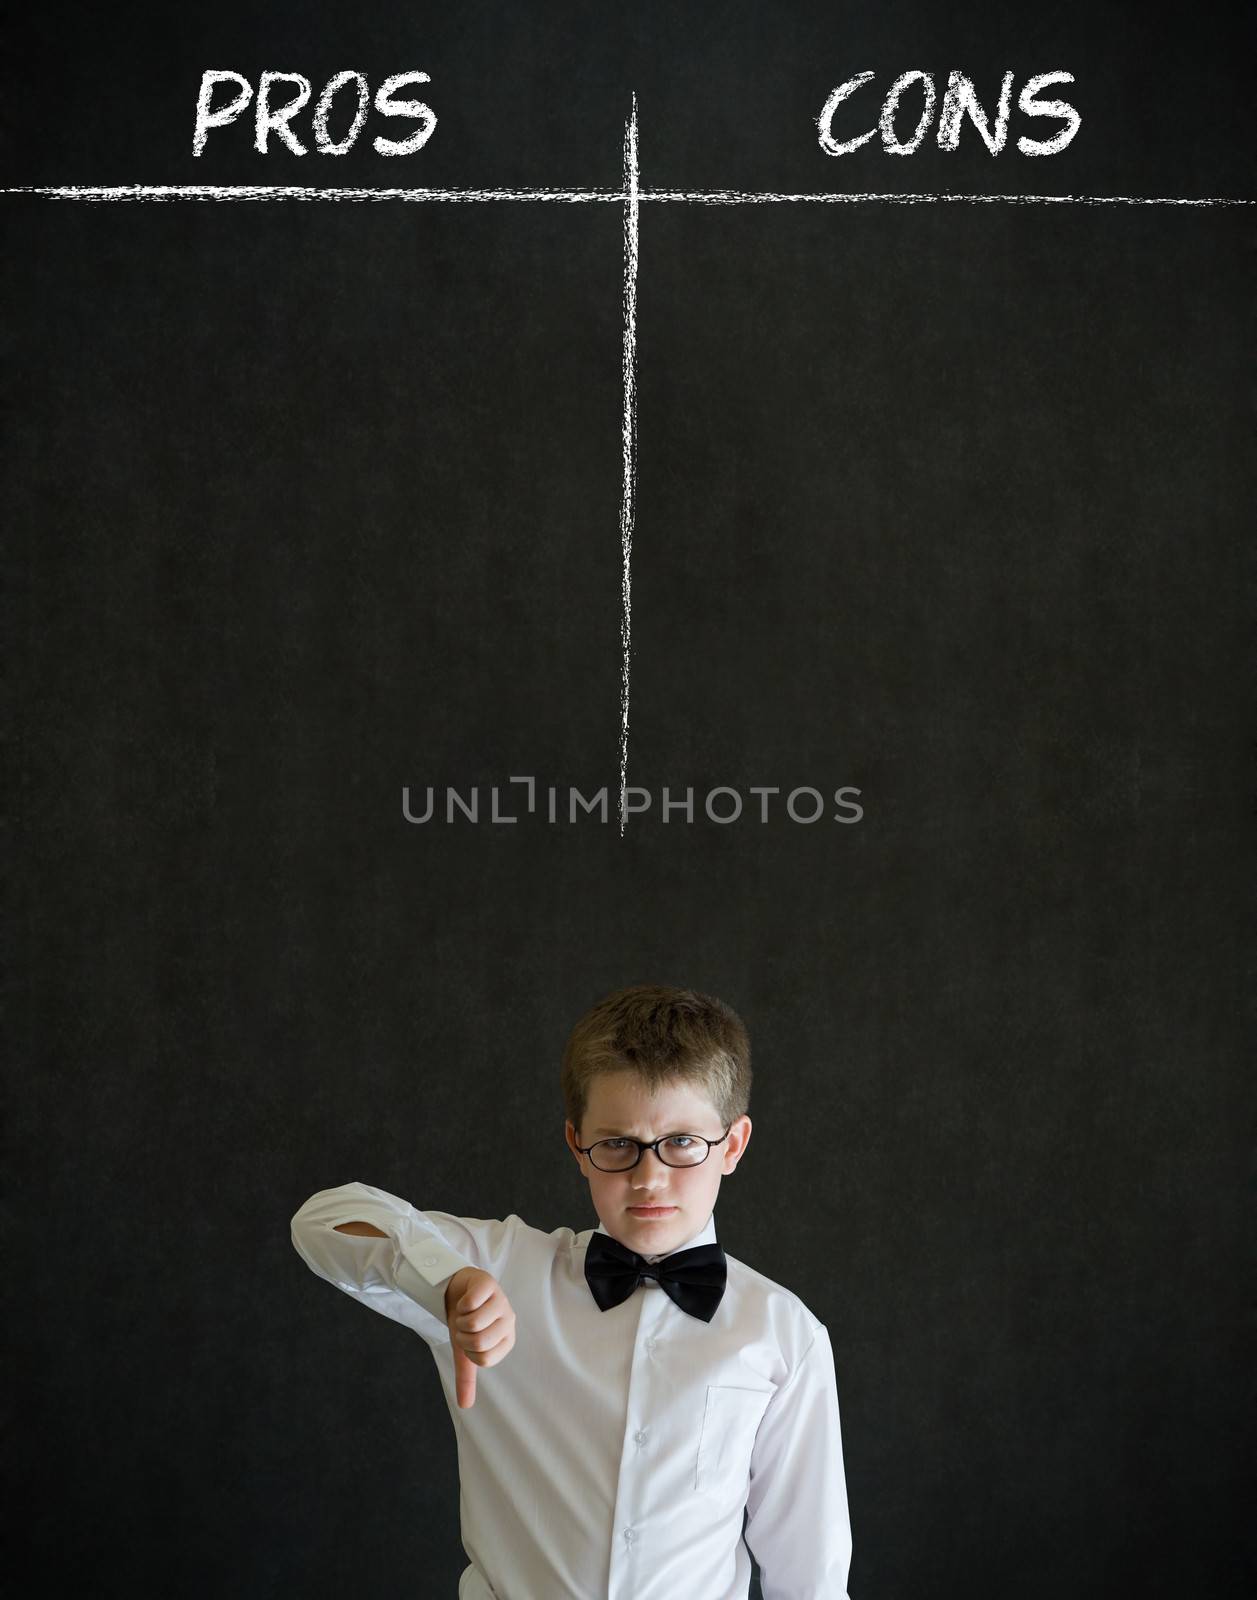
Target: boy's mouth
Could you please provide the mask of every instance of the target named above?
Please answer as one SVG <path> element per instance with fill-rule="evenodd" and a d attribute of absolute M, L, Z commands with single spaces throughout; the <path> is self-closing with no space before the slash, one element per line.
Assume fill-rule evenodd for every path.
<path fill-rule="evenodd" d="M 627 1209 L 632 1215 L 644 1218 L 663 1217 L 671 1215 L 677 1208 L 673 1206 L 631 1206 Z"/>

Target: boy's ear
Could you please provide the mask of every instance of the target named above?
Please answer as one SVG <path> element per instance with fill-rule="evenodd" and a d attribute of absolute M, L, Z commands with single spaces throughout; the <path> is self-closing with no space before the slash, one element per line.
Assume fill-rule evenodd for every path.
<path fill-rule="evenodd" d="M 732 1173 L 741 1159 L 749 1142 L 752 1129 L 752 1123 L 749 1115 L 744 1114 L 732 1124 L 731 1133 L 736 1135 L 735 1143 L 737 1148 L 729 1151 L 729 1157 L 734 1165 L 726 1170 L 726 1175 Z"/>

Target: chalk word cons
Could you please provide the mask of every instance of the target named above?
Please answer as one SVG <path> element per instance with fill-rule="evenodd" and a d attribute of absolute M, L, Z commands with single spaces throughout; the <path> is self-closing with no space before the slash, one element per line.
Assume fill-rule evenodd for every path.
<path fill-rule="evenodd" d="M 888 154 L 909 156 L 916 151 L 934 121 L 937 93 L 933 78 L 925 71 L 913 70 L 902 73 L 892 84 L 883 101 L 877 127 L 843 140 L 836 137 L 832 126 L 839 106 L 875 76 L 872 71 L 860 72 L 833 89 L 817 119 L 820 148 L 831 157 L 853 153 L 880 131 L 882 146 Z M 1000 154 L 1007 140 L 1014 72 L 1004 73 L 993 124 L 979 100 L 971 79 L 956 70 L 950 72 L 935 133 L 939 149 L 956 150 L 962 122 L 967 115 L 992 156 Z M 1075 108 L 1064 100 L 1038 100 L 1039 91 L 1053 84 L 1075 82 L 1073 75 L 1062 70 L 1032 76 L 1023 86 L 1017 101 L 1020 113 L 1027 118 L 1059 117 L 1065 125 L 1050 137 L 1037 139 L 1022 135 L 1017 138 L 1017 149 L 1025 156 L 1047 156 L 1065 149 L 1077 132 L 1082 120 Z M 905 142 L 897 138 L 896 123 L 902 96 L 917 84 L 924 99 L 915 129 Z"/>
<path fill-rule="evenodd" d="M 370 92 L 366 76 L 353 70 L 336 73 L 322 89 L 310 119 L 313 141 L 319 154 L 345 156 L 358 139 L 368 115 Z M 289 124 L 308 105 L 313 91 L 310 81 L 299 73 L 265 70 L 258 81 L 254 118 L 254 148 L 265 155 L 272 132 L 294 155 L 309 153 Z M 237 122 L 255 97 L 249 79 L 231 70 L 205 70 L 198 95 L 193 143 L 193 156 L 201 156 L 210 131 Z M 395 98 L 396 92 L 410 85 L 430 82 L 428 73 L 411 71 L 387 77 L 375 93 L 374 108 L 379 117 L 413 117 L 419 126 L 402 140 L 375 135 L 372 146 L 379 155 L 402 156 L 414 153 L 428 141 L 438 121 L 434 112 L 422 101 Z M 337 107 L 338 120 L 346 115 L 349 102 L 355 106 L 347 131 L 339 141 L 333 141 L 328 129 L 335 98 L 344 91 L 344 105 Z M 216 87 L 227 82 L 237 86 L 234 98 L 217 106 L 213 104 Z M 281 85 L 296 90 L 280 105 L 271 103 Z"/>

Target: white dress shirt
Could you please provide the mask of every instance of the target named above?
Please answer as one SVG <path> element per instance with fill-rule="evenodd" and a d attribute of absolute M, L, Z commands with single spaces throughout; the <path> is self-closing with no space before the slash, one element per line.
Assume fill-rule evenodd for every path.
<path fill-rule="evenodd" d="M 315 1193 L 292 1217 L 292 1243 L 313 1272 L 366 1305 L 419 1334 L 433 1354 L 454 1427 L 459 1458 L 461 1538 L 470 1563 L 459 1582 L 460 1600 L 746 1600 L 754 1552 L 765 1600 L 845 1600 L 851 1545 L 833 1356 L 827 1329 L 793 1293 L 728 1255 L 726 1291 L 710 1324 L 686 1313 L 651 1279 L 610 1310 L 600 1311 L 584 1275 L 585 1250 L 595 1229 L 539 1231 L 514 1214 L 492 1221 L 421 1210 L 379 1188 L 356 1182 Z M 480 1267 L 498 1279 L 516 1315 L 516 1345 L 499 1364 L 477 1370 L 474 1406 L 460 1410 L 443 1298 L 447 1278 L 465 1265 Z M 384 1231 L 386 1239 L 339 1233 L 336 1225 L 359 1219 Z M 714 1212 L 702 1229 L 678 1249 L 715 1241 Z"/>

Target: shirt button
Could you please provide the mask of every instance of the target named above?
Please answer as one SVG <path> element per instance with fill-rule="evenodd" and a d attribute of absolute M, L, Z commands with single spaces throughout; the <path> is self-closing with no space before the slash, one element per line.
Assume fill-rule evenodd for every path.
<path fill-rule="evenodd" d="M 624 1538 L 627 1543 L 632 1544 L 637 1537 L 637 1533 L 635 1529 L 631 1528 L 624 1529 Z"/>
<path fill-rule="evenodd" d="M 634 1435 L 635 1441 L 639 1446 L 645 1443 L 648 1437 L 647 1430 L 639 1430 Z"/>
<path fill-rule="evenodd" d="M 422 1258 L 422 1264 L 428 1266 L 436 1265 L 437 1257 L 429 1255 Z"/>

